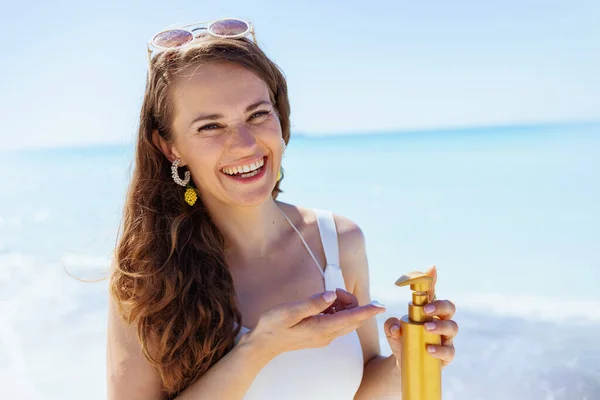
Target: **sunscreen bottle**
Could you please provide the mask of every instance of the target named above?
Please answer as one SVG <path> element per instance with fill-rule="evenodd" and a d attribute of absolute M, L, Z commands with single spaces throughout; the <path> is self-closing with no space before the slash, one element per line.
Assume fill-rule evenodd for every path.
<path fill-rule="evenodd" d="M 426 315 L 423 309 L 428 302 L 428 293 L 433 283 L 433 278 L 426 274 L 416 271 L 402 276 L 394 283 L 400 287 L 409 285 L 412 292 L 412 301 L 408 303 L 408 314 L 401 318 L 402 345 L 401 370 L 402 400 L 441 400 L 441 360 L 430 355 L 427 351 L 427 345 L 431 344 L 436 345 L 441 345 L 441 335 L 426 331 L 424 324 L 439 318 Z"/>

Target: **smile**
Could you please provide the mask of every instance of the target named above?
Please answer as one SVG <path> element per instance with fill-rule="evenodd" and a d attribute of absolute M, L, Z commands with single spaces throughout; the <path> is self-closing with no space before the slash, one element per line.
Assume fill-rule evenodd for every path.
<path fill-rule="evenodd" d="M 265 162 L 265 157 L 262 157 L 256 161 L 249 164 L 231 167 L 224 167 L 221 171 L 229 175 L 244 175 L 250 173 L 257 173 L 264 164 Z"/>
<path fill-rule="evenodd" d="M 258 180 L 264 176 L 266 170 L 265 165 L 269 158 L 265 156 L 260 158 L 255 161 L 249 163 L 231 167 L 225 167 L 220 170 L 224 175 L 237 181 L 238 182 L 250 183 Z"/>

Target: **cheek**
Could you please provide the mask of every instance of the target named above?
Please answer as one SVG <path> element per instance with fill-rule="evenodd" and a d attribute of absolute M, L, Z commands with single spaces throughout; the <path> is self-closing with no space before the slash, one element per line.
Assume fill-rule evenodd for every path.
<path fill-rule="evenodd" d="M 186 147 L 186 158 L 188 161 L 188 165 L 196 181 L 204 181 L 206 178 L 214 175 L 215 167 L 219 160 L 219 156 L 222 148 L 221 146 L 206 140 L 188 143 L 188 147 Z"/>
<path fill-rule="evenodd" d="M 263 129 L 263 133 L 265 140 L 269 142 L 269 147 L 280 148 L 281 146 L 281 140 L 282 134 L 281 127 L 278 120 L 276 118 L 272 118 L 266 125 Z"/>

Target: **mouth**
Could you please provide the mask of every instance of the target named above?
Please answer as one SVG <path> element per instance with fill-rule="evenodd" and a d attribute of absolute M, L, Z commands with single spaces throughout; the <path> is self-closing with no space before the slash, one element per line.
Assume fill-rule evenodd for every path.
<path fill-rule="evenodd" d="M 257 181 L 265 175 L 266 171 L 266 167 L 268 163 L 268 156 L 263 156 L 263 157 L 255 161 L 248 164 L 234 167 L 226 167 L 221 169 L 220 172 L 227 177 L 238 182 L 248 183 Z"/>

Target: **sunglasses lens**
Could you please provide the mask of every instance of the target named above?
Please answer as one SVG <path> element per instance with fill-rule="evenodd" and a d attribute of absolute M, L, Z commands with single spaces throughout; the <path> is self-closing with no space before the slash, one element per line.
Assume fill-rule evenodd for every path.
<path fill-rule="evenodd" d="M 154 37 L 153 42 L 155 45 L 160 46 L 164 48 L 174 48 L 185 44 L 193 40 L 193 35 L 189 32 L 184 30 L 178 29 L 174 29 L 172 30 L 166 31 L 158 34 Z"/>
<path fill-rule="evenodd" d="M 210 25 L 209 29 L 213 34 L 221 36 L 233 36 L 242 34 L 248 31 L 249 27 L 248 24 L 243 21 L 231 19 L 227 19 L 225 20 L 217 21 Z"/>

